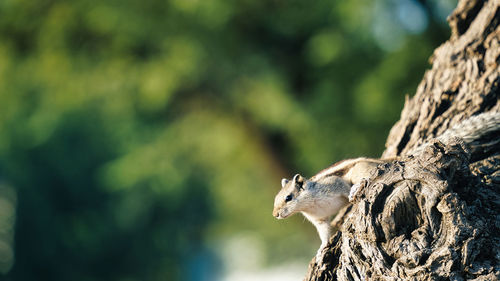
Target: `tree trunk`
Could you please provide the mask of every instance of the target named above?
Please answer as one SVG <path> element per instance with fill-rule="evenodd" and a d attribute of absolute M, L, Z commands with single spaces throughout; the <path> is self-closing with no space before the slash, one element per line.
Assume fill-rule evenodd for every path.
<path fill-rule="evenodd" d="M 448 20 L 452 30 L 451 38 L 434 52 L 431 70 L 427 71 L 413 98 L 407 99 L 399 121 L 394 125 L 388 137 L 383 158 L 400 157 L 400 160 L 389 163 L 379 169 L 358 194 L 353 204 L 340 213 L 333 222 L 338 228 L 338 232 L 331 237 L 328 249 L 322 260 L 311 262 L 305 280 L 462 280 L 466 279 L 483 280 L 500 280 L 500 131 L 490 134 L 468 146 L 457 139 L 444 144 L 433 139 L 452 126 L 473 115 L 489 111 L 500 111 L 499 97 L 500 93 L 500 0 L 461 0 Z M 409 155 L 411 151 L 425 143 L 430 143 L 413 155 Z"/>

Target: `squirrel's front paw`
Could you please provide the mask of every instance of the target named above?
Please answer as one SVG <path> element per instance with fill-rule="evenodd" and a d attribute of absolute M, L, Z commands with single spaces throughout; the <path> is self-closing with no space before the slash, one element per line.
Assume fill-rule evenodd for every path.
<path fill-rule="evenodd" d="M 323 258 L 323 254 L 321 250 L 320 252 L 321 248 L 320 251 L 319 249 L 315 257 L 315 261 L 317 264 L 320 263 L 320 262 Z"/>
<path fill-rule="evenodd" d="M 320 263 L 320 260 L 321 262 L 324 256 L 324 251 L 326 247 L 326 245 L 321 245 L 319 249 L 318 249 L 315 257 L 315 261 L 317 264 Z"/>

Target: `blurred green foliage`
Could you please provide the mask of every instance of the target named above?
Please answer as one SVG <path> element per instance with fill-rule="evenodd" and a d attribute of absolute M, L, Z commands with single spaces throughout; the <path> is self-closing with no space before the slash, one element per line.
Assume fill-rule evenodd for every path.
<path fill-rule="evenodd" d="M 395 1 L 217 0 L 121 1 L 0 0 L 0 180 L 16 191 L 0 192 L 0 209 L 15 205 L 17 210 L 4 213 L 0 225 L 0 270 L 8 280 L 184 280 L 201 252 L 210 252 L 207 275 L 218 275 L 217 247 L 237 232 L 251 233 L 262 239 L 267 251 L 264 263 L 272 264 L 291 258 L 312 256 L 319 242 L 312 229 L 299 215 L 284 222 L 274 220 L 271 215 L 272 203 L 281 178 L 300 172 L 307 176 L 342 158 L 380 155 L 390 127 L 398 118 L 406 93 L 415 92 L 433 49 L 448 36 L 443 16 L 454 5 L 448 1 Z M 397 16 L 406 12 L 421 17 L 408 22 Z"/>

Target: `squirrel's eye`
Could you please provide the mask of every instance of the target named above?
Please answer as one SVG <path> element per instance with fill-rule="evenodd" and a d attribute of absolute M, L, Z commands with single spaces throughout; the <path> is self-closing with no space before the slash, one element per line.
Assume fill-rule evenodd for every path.
<path fill-rule="evenodd" d="M 285 202 L 287 202 L 291 201 L 293 197 L 292 194 L 290 194 L 285 198 Z"/>

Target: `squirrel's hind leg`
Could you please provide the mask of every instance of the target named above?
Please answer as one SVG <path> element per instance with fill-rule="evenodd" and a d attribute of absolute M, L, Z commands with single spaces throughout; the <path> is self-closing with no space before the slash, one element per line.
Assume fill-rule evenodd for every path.
<path fill-rule="evenodd" d="M 348 195 L 349 202 L 352 202 L 354 199 L 363 188 L 365 188 L 368 183 L 368 180 L 364 178 L 358 183 L 353 185 L 352 186 L 350 190 L 349 197 Z"/>

